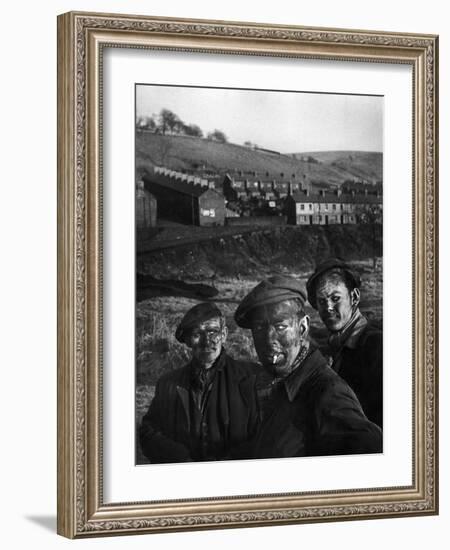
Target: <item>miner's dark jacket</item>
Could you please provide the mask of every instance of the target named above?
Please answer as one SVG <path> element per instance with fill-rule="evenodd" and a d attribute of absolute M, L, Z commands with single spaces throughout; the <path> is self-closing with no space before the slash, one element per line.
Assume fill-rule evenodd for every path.
<path fill-rule="evenodd" d="M 255 384 L 255 366 L 234 360 L 223 351 L 215 364 L 216 372 L 210 386 L 210 391 L 204 407 L 204 412 L 198 425 L 198 409 L 194 408 L 192 393 L 192 372 L 193 368 L 191 363 L 162 376 L 157 384 L 154 398 L 142 422 L 140 429 L 140 442 L 143 453 L 153 463 L 162 463 L 246 458 L 246 444 L 255 434 L 259 419 L 259 414 Z"/>
<path fill-rule="evenodd" d="M 320 351 L 314 349 L 299 367 L 280 384 L 276 388 L 264 411 L 264 420 L 252 444 L 254 458 L 264 458 L 298 456 L 310 456 L 375 453 L 382 452 L 382 433 L 379 427 L 367 419 L 355 394 L 345 381 L 340 378 L 329 366 Z"/>
<path fill-rule="evenodd" d="M 382 331 L 376 326 L 369 323 L 356 341 L 351 346 L 345 344 L 334 359 L 332 367 L 349 385 L 355 392 L 367 417 L 382 428 L 383 424 L 383 346 Z"/>

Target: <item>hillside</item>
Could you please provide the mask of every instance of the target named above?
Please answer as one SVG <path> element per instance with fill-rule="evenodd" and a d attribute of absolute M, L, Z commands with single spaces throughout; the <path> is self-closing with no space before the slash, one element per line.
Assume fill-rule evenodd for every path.
<path fill-rule="evenodd" d="M 267 171 L 275 180 L 283 172 L 285 179 L 295 173 L 297 179 L 305 179 L 317 185 L 326 186 L 339 186 L 344 180 L 366 177 L 381 179 L 381 169 L 376 173 L 373 167 L 376 163 L 372 162 L 372 153 L 359 154 L 353 158 L 358 160 L 354 162 L 339 156 L 330 162 L 324 156 L 323 161 L 317 156 L 318 163 L 304 161 L 291 155 L 276 155 L 255 150 L 242 146 L 230 143 L 221 143 L 207 139 L 176 135 L 163 135 L 155 134 L 145 131 L 137 131 L 136 136 L 136 169 L 139 173 L 155 165 L 164 165 L 176 170 L 195 170 L 203 167 L 214 172 L 223 173 L 228 171 L 241 170 L 245 172 L 254 171 L 265 175 Z M 379 152 L 379 159 L 382 164 L 382 156 Z M 331 155 L 339 153 L 330 152 Z"/>
<path fill-rule="evenodd" d="M 287 226 L 237 235 L 222 236 L 218 241 L 205 240 L 183 246 L 164 248 L 142 254 L 137 257 L 137 272 L 159 278 L 177 278 L 203 283 L 218 276 L 246 277 L 303 270 L 309 271 L 321 260 L 331 257 L 340 257 L 350 261 L 363 260 L 382 255 L 382 226 L 360 225 L 330 225 L 328 226 L 309 226 L 301 227 Z"/>
<path fill-rule="evenodd" d="M 324 151 L 322 152 L 316 152 L 296 153 L 295 157 L 310 156 L 322 163 L 346 172 L 355 178 L 374 179 L 381 182 L 383 178 L 383 154 L 379 152 L 347 151 Z"/>

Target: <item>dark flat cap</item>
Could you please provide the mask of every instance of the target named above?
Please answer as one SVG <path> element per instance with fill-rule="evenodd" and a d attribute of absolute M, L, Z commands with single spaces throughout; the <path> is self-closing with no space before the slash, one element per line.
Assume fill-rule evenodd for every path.
<path fill-rule="evenodd" d="M 244 298 L 236 310 L 234 317 L 238 326 L 245 328 L 251 328 L 250 315 L 255 308 L 260 306 L 278 303 L 287 300 L 295 299 L 300 301 L 303 305 L 306 300 L 306 294 L 303 287 L 299 281 L 291 277 L 283 276 L 274 276 L 263 281 L 256 286 Z"/>
<path fill-rule="evenodd" d="M 308 300 L 313 307 L 317 309 L 315 294 L 317 280 L 322 275 L 328 271 L 335 269 L 341 269 L 345 274 L 353 288 L 359 288 L 361 284 L 360 275 L 343 260 L 339 258 L 330 258 L 316 266 L 315 270 L 306 283 L 306 287 L 308 295 Z"/>
<path fill-rule="evenodd" d="M 187 332 L 199 324 L 204 322 L 213 318 L 224 318 L 223 314 L 219 308 L 214 303 L 204 302 L 197 305 L 188 310 L 177 327 L 175 334 L 176 339 L 184 344 L 184 337 Z"/>

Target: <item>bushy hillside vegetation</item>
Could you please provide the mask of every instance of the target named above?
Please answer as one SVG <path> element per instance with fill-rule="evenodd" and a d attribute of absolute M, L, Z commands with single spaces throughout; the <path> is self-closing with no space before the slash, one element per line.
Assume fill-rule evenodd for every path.
<path fill-rule="evenodd" d="M 275 179 L 280 179 L 282 173 L 287 180 L 294 174 L 299 181 L 305 180 L 323 187 L 340 185 L 344 182 L 361 178 L 382 179 L 382 153 L 369 153 L 335 152 L 310 154 L 316 162 L 302 160 L 306 154 L 300 154 L 296 156 L 268 153 L 248 147 L 229 143 L 224 143 L 211 139 L 179 135 L 162 135 L 139 129 L 136 133 L 136 167 L 138 175 L 156 165 L 163 165 L 176 170 L 193 170 L 206 169 L 220 173 L 237 170 L 246 172 L 255 171 L 262 177 L 267 173 Z"/>

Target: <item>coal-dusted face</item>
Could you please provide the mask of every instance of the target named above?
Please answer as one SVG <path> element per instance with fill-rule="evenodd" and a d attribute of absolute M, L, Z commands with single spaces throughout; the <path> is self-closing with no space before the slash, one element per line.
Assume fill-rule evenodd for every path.
<path fill-rule="evenodd" d="M 316 303 L 318 312 L 324 324 L 330 332 L 337 332 L 343 329 L 351 318 L 353 313 L 359 304 L 360 297 L 359 288 L 349 289 L 342 277 L 337 274 L 332 274 L 328 275 L 325 273 L 318 281 L 316 287 Z"/>
<path fill-rule="evenodd" d="M 297 303 L 293 299 L 282 302 L 256 307 L 251 316 L 252 332 L 255 348 L 261 363 L 276 376 L 284 376 L 291 372 L 291 368 L 301 348 L 302 338 L 306 336 L 309 326 L 309 318 L 303 314 Z"/>
<path fill-rule="evenodd" d="M 198 324 L 187 333 L 184 339 L 185 343 L 191 348 L 193 357 L 197 362 L 205 368 L 211 367 L 220 354 L 222 347 L 226 340 L 228 332 L 224 320 L 218 316 Z"/>

